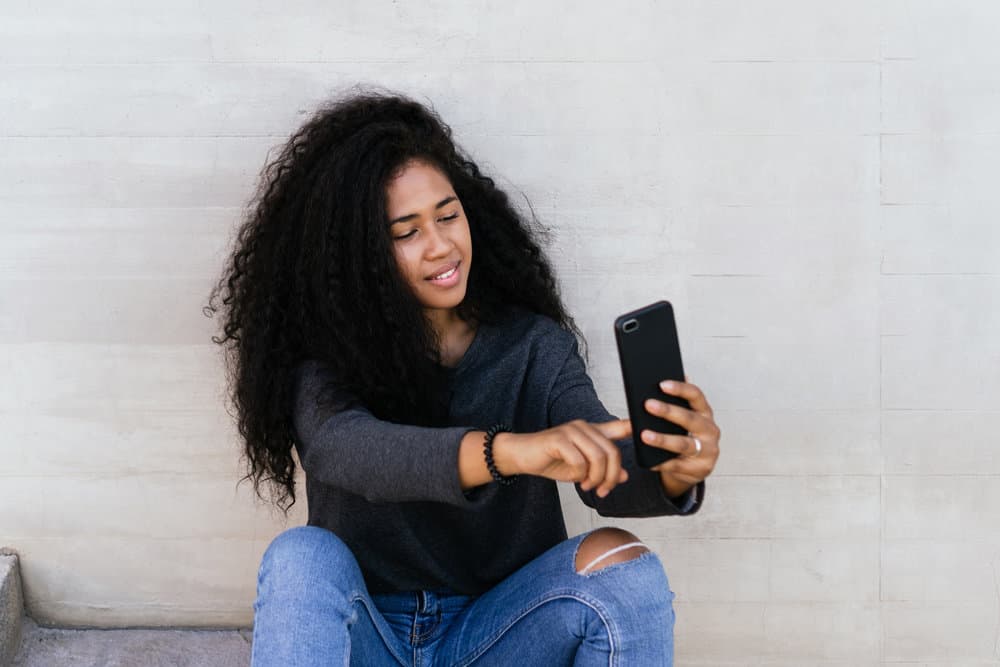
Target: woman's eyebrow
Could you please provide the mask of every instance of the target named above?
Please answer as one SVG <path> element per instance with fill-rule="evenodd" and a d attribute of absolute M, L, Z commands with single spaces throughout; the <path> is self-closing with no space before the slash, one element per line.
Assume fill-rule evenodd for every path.
<path fill-rule="evenodd" d="M 414 213 L 413 213 L 390 220 L 389 224 L 390 226 L 401 222 L 406 222 L 419 216 Z M 448 196 L 436 204 L 435 209 L 440 208 L 453 201 L 457 200 L 457 196 Z"/>

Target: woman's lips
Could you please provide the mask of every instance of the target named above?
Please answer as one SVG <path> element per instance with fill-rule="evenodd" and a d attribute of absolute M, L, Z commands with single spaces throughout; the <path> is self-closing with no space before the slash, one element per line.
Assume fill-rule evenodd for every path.
<path fill-rule="evenodd" d="M 442 277 L 432 278 L 426 279 L 435 286 L 446 288 L 452 287 L 458 284 L 460 279 L 460 261 L 450 271 L 442 273 Z"/>

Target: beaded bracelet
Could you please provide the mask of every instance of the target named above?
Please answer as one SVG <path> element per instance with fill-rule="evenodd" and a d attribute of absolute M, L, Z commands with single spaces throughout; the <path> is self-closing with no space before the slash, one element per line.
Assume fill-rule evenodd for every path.
<path fill-rule="evenodd" d="M 501 432 L 511 432 L 510 428 L 503 424 L 495 424 L 486 431 L 484 442 L 484 453 L 488 470 L 489 470 L 494 480 L 503 485 L 512 485 L 518 476 L 516 475 L 506 477 L 499 473 L 495 465 L 492 453 L 492 448 L 494 437 Z"/>

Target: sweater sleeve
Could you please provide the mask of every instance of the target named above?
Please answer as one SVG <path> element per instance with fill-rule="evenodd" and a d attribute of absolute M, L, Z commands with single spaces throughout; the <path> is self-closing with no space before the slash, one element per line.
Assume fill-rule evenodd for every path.
<path fill-rule="evenodd" d="M 618 484 L 604 499 L 596 495 L 596 490 L 583 491 L 578 482 L 574 484 L 578 495 L 586 505 L 596 510 L 599 515 L 610 517 L 649 517 L 695 513 L 700 508 L 705 489 L 704 481 L 689 490 L 685 495 L 673 500 L 665 493 L 658 473 L 642 467 L 636 462 L 632 438 L 628 438 L 615 442 L 621 451 L 622 465 L 628 472 L 629 478 L 624 484 Z M 598 397 L 574 339 L 550 393 L 549 408 L 549 422 L 553 426 L 577 419 L 593 422 L 609 421 L 617 418 L 609 413 Z"/>
<path fill-rule="evenodd" d="M 330 375 L 316 361 L 308 361 L 300 367 L 297 381 L 293 421 L 300 460 L 308 480 L 330 485 L 363 497 L 371 502 L 435 501 L 472 509 L 484 502 L 488 494 L 474 494 L 472 489 L 462 491 L 458 469 L 458 453 L 462 438 L 472 427 L 430 428 L 394 423 L 378 419 L 357 401 L 342 393 L 336 397 L 337 408 L 319 407 L 316 399 Z"/>

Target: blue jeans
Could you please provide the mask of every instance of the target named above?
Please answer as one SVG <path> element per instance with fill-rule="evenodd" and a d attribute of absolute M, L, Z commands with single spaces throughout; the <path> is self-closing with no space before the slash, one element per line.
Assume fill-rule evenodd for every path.
<path fill-rule="evenodd" d="M 314 526 L 299 526 L 280 533 L 267 548 L 259 570 L 252 650 L 253 667 L 324 665 L 484 666 L 522 667 L 567 665 L 653 667 L 673 665 L 674 596 L 659 558 L 653 551 L 642 552 L 638 557 L 579 574 L 575 565 L 578 546 L 589 532 L 567 539 L 538 556 L 481 596 L 469 596 L 438 590 L 369 595 L 354 554 L 332 531 Z"/>

